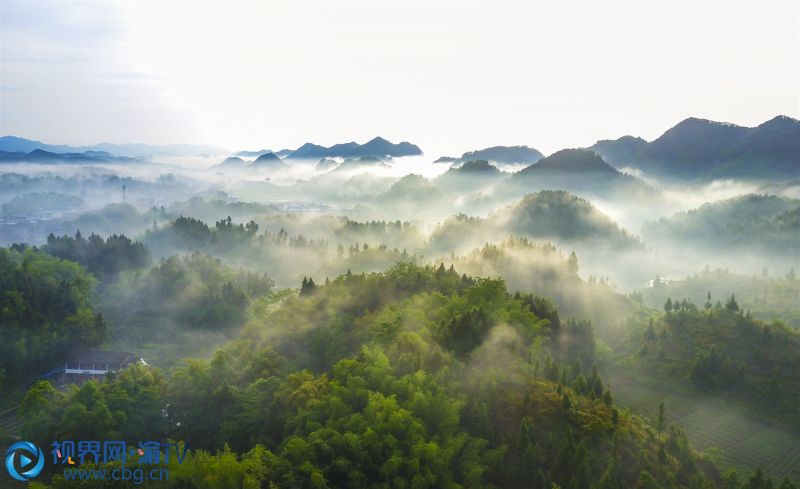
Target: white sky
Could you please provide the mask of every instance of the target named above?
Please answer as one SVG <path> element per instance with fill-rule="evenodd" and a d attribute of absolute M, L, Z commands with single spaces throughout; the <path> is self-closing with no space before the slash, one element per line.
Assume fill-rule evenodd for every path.
<path fill-rule="evenodd" d="M 232 150 L 295 147 L 307 141 L 325 144 L 382 137 L 415 142 L 433 157 L 498 144 L 527 144 L 549 153 L 561 148 L 590 145 L 597 139 L 633 134 L 652 139 L 685 117 L 695 116 L 753 126 L 778 114 L 800 117 L 800 2 L 609 2 L 315 1 L 111 1 L 53 2 L 0 0 L 0 132 L 56 143 L 89 144 L 98 142 L 197 143 L 226 147 Z"/>

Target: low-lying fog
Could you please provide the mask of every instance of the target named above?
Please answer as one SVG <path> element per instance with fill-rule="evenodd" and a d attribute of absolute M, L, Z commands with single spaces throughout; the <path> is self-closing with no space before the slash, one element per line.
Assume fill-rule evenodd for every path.
<path fill-rule="evenodd" d="M 746 274 L 760 273 L 765 267 L 779 275 L 799 266 L 797 251 L 770 253 L 755 242 L 726 243 L 701 242 L 701 236 L 666 232 L 643 234 L 643 227 L 651 230 L 660 219 L 747 194 L 767 194 L 790 198 L 800 197 L 800 185 L 767 186 L 759 183 L 731 180 L 689 185 L 664 182 L 629 169 L 646 190 L 637 194 L 617 191 L 612 187 L 592 187 L 591 182 L 573 186 L 569 178 L 562 187 L 584 200 L 612 221 L 599 226 L 618 226 L 640 244 L 632 247 L 600 246 L 592 233 L 565 235 L 539 227 L 533 231 L 508 222 L 498 224 L 504 208 L 512 206 L 527 194 L 554 187 L 524 182 L 511 187 L 507 182 L 523 165 L 494 164 L 500 172 L 456 172 L 461 163 L 433 163 L 435 155 L 420 156 L 378 159 L 334 158 L 323 160 L 278 160 L 257 168 L 252 157 L 242 157 L 240 162 L 221 164 L 229 155 L 209 155 L 193 157 L 157 157 L 138 163 L 92 165 L 19 163 L 1 165 L 0 203 L 2 207 L 0 244 L 6 245 L 19 241 L 42 243 L 49 232 L 74 234 L 69 224 L 90 226 L 91 218 L 80 218 L 111 204 L 125 202 L 144 215 L 152 208 L 175 206 L 173 214 L 207 219 L 211 217 L 177 204 L 198 196 L 207 201 L 252 202 L 271 205 L 271 213 L 299 213 L 309 218 L 326 214 L 344 216 L 354 221 L 410 221 L 420 234 L 408 252 L 426 253 L 426 259 L 466 252 L 489 242 L 499 242 L 513 234 L 555 243 L 564 253 L 577 250 L 583 276 L 607 277 L 622 293 L 640 288 L 657 275 L 669 279 L 683 278 L 708 266 Z M 450 217 L 460 214 L 481 218 L 481 232 L 460 234 L 450 249 L 431 246 L 430 239 Z M 338 243 L 334 232 L 294 225 L 307 238 L 325 239 L 334 250 Z M 257 208 L 233 218 L 238 223 L 267 213 Z M 573 219 L 572 209 L 552 209 L 564 213 L 559 219 Z M 141 234 L 150 222 L 143 221 L 139 229 L 124 228 Z M 396 248 L 396 242 L 368 243 Z M 510 213 L 505 219 L 520 219 L 518 214 Z M 217 220 L 227 216 L 223 207 Z"/>

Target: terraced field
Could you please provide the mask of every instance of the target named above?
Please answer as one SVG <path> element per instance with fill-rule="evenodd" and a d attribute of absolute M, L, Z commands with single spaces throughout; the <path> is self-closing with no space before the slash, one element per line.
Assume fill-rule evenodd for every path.
<path fill-rule="evenodd" d="M 748 473 L 760 466 L 770 478 L 781 480 L 785 477 L 800 481 L 800 436 L 745 415 L 743 409 L 718 399 L 703 398 L 695 391 L 682 391 L 671 386 L 669 392 L 652 385 L 644 384 L 628 376 L 613 379 L 611 387 L 617 403 L 636 413 L 655 418 L 659 403 L 664 401 L 668 423 L 673 423 L 686 431 L 694 448 L 708 454 L 718 462 L 721 468 L 734 467 L 743 473 Z"/>

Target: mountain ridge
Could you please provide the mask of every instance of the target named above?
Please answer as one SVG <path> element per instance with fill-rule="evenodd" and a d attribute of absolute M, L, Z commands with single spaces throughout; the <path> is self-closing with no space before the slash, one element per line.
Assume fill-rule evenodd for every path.
<path fill-rule="evenodd" d="M 75 164 L 123 163 L 142 162 L 142 159 L 124 156 L 115 156 L 107 152 L 103 151 L 69 152 L 65 153 L 53 152 L 37 148 L 29 152 L 12 152 L 0 150 L 0 162 L 19 163 L 35 163 L 50 164 L 54 163 Z"/>
<path fill-rule="evenodd" d="M 393 143 L 379 136 L 363 144 L 359 144 L 355 142 L 341 143 L 328 147 L 323 146 L 308 142 L 291 152 L 287 157 L 291 159 L 317 159 L 335 157 L 396 157 L 422 155 L 422 150 L 417 146 L 408 142 Z"/>
<path fill-rule="evenodd" d="M 531 164 L 540 160 L 545 157 L 541 152 L 534 148 L 522 144 L 517 146 L 494 146 L 466 152 L 459 158 L 444 156 L 439 157 L 434 163 L 461 163 L 466 161 L 483 160 L 491 162 L 507 164 Z"/>
<path fill-rule="evenodd" d="M 780 179 L 800 176 L 800 121 L 789 116 L 779 115 L 754 127 L 749 127 L 694 117 L 684 119 L 651 142 L 642 140 L 632 143 L 630 135 L 614 140 L 602 140 L 587 148 L 596 152 L 617 168 L 631 166 L 652 175 L 681 180 L 704 180 L 722 178 Z"/>
<path fill-rule="evenodd" d="M 112 143 L 102 143 L 86 146 L 78 146 L 51 144 L 11 135 L 0 136 L 0 151 L 9 152 L 22 152 L 26 153 L 38 149 L 54 153 L 80 153 L 92 151 L 103 151 L 118 156 L 143 157 L 161 154 L 165 155 L 190 156 L 204 154 L 212 154 L 222 152 L 219 148 L 206 145 L 178 144 L 158 145 L 152 145 L 141 143 L 126 143 L 122 144 Z"/>

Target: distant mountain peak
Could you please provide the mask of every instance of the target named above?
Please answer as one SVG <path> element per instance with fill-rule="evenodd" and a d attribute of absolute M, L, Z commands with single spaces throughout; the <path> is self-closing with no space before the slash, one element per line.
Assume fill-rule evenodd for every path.
<path fill-rule="evenodd" d="M 315 159 L 337 157 L 351 158 L 356 157 L 397 157 L 418 155 L 422 154 L 421 148 L 406 141 L 395 144 L 379 136 L 363 144 L 359 144 L 355 142 L 342 143 L 327 147 L 322 146 L 311 143 L 306 143 L 287 156 L 296 159 Z"/>
<path fill-rule="evenodd" d="M 486 160 L 470 160 L 455 168 L 451 168 L 448 172 L 461 173 L 484 173 L 495 174 L 500 173 L 500 170 Z"/>
<path fill-rule="evenodd" d="M 616 139 L 612 139 L 598 140 L 595 146 L 604 143 L 619 142 L 634 143 L 647 143 L 647 141 L 641 137 L 630 135 L 625 135 Z M 589 148 L 591 150 L 594 146 Z"/>
<path fill-rule="evenodd" d="M 281 159 L 278 156 L 271 152 L 267 152 L 267 153 L 262 154 L 254 161 L 273 161 Z"/>
<path fill-rule="evenodd" d="M 285 163 L 278 156 L 271 152 L 260 155 L 260 156 L 250 164 L 251 167 L 257 167 L 266 168 L 270 167 L 274 168 L 279 167 L 284 167 Z"/>
<path fill-rule="evenodd" d="M 519 173 L 551 173 L 598 173 L 619 174 L 619 172 L 603 160 L 603 158 L 593 151 L 585 149 L 565 149 L 557 152 L 524 169 Z"/>
<path fill-rule="evenodd" d="M 213 168 L 218 169 L 225 169 L 244 168 L 249 164 L 244 160 L 236 155 L 228 157 L 220 163 L 214 166 Z"/>
<path fill-rule="evenodd" d="M 0 151 L 13 152 L 29 152 L 36 149 L 41 149 L 52 153 L 61 154 L 74 153 L 72 154 L 84 153 L 88 151 L 104 151 L 116 157 L 124 156 L 133 157 L 146 157 L 158 154 L 168 155 L 183 156 L 206 154 L 216 154 L 223 151 L 218 148 L 206 146 L 186 144 L 152 145 L 136 143 L 121 144 L 101 143 L 90 146 L 55 145 L 9 135 L 0 137 Z"/>
<path fill-rule="evenodd" d="M 271 150 L 267 149 L 260 149 L 262 150 L 250 151 L 246 150 L 237 152 L 234 156 L 243 157 L 257 157 L 265 153 L 271 152 Z"/>
<path fill-rule="evenodd" d="M 589 148 L 601 155 L 603 159 L 618 168 L 635 167 L 652 176 L 680 179 L 753 178 L 758 180 L 796 178 L 800 175 L 800 166 L 798 159 L 800 152 L 800 121 L 785 115 L 779 115 L 754 127 L 748 127 L 696 117 L 686 118 L 649 143 L 641 139 L 625 136 L 616 140 L 601 140 Z"/>
<path fill-rule="evenodd" d="M 696 118 L 690 118 L 680 122 L 644 148 L 636 159 L 636 165 L 644 171 L 671 178 L 707 179 L 739 177 L 758 178 L 756 179 L 795 177 L 800 174 L 797 156 L 800 151 L 800 124 L 788 117 L 778 116 L 756 127 L 748 127 Z"/>
<path fill-rule="evenodd" d="M 324 149 L 324 147 L 319 145 L 308 142 L 300 146 L 295 152 L 298 152 L 302 150 L 317 149 Z"/>
<path fill-rule="evenodd" d="M 759 128 L 771 126 L 786 127 L 795 127 L 800 125 L 800 120 L 784 115 L 779 115 L 757 126 Z"/>
<path fill-rule="evenodd" d="M 695 117 L 688 117 L 674 126 L 673 129 L 675 128 L 689 126 L 706 125 L 727 127 L 736 128 L 741 128 L 745 127 L 736 124 L 725 122 L 716 121 L 708 119 Z"/>
<path fill-rule="evenodd" d="M 544 157 L 543 154 L 534 148 L 527 146 L 518 145 L 520 146 L 495 146 L 464 153 L 460 159 L 461 161 L 480 160 L 494 161 L 500 163 L 517 164 L 521 163 L 526 164 L 534 163 Z"/>

